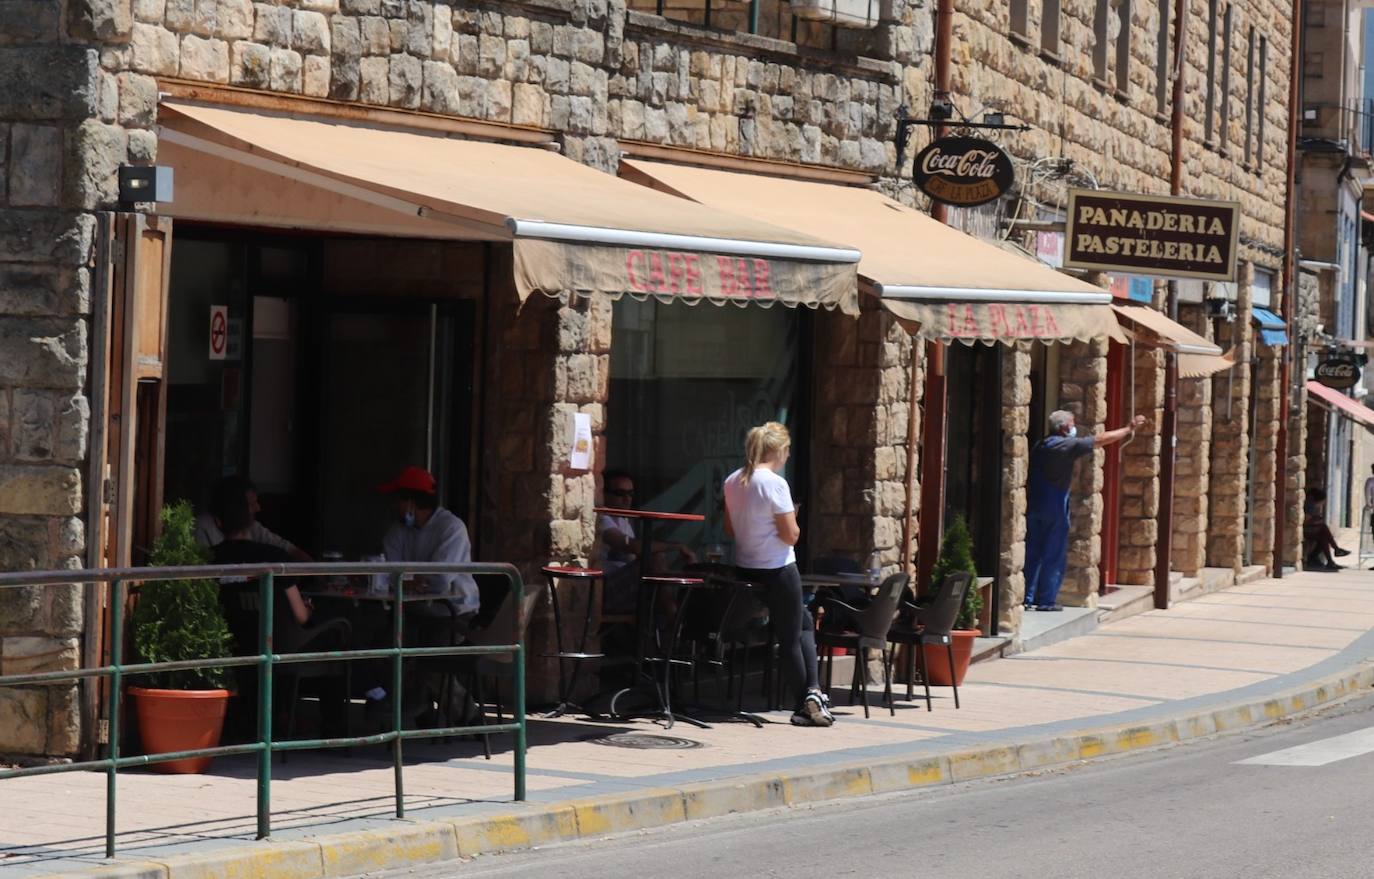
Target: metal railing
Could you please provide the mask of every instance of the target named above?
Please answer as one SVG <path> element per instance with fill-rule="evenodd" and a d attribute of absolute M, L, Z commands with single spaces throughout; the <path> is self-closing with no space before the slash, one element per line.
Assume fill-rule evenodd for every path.
<path fill-rule="evenodd" d="M 105 850 L 110 859 L 116 854 L 117 782 L 119 769 L 183 759 L 248 754 L 257 754 L 257 839 L 267 839 L 271 831 L 272 754 L 287 751 L 387 744 L 393 745 L 395 815 L 404 818 L 403 747 L 404 740 L 509 732 L 514 734 L 514 800 L 526 799 L 525 647 L 524 642 L 525 585 L 517 569 L 510 564 L 348 563 L 342 564 L 271 564 L 33 572 L 0 574 L 0 589 L 110 582 L 108 639 L 110 664 L 92 668 L 0 676 L 0 687 L 74 682 L 89 678 L 109 678 L 106 706 L 109 733 L 106 759 L 42 765 L 0 770 L 0 779 L 101 769 L 107 772 Z M 126 677 L 165 671 L 254 666 L 258 667 L 257 738 L 254 742 L 166 753 L 120 756 L 121 685 Z M 257 655 L 132 664 L 124 664 L 124 614 L 128 584 L 173 580 L 213 580 L 226 577 L 258 579 L 259 651 Z M 391 658 L 392 730 L 372 735 L 283 741 L 273 740 L 272 709 L 274 670 L 277 666 L 322 661 L 348 661 Z M 392 647 L 369 649 L 351 649 L 281 654 L 273 653 L 273 593 L 276 577 L 313 577 L 344 575 L 387 575 L 391 580 Z M 403 664 L 407 658 L 477 656 L 492 654 L 512 655 L 514 722 L 429 729 L 404 729 Z M 504 576 L 510 584 L 512 636 L 510 644 L 425 647 L 404 647 L 405 575 L 459 574 Z M 408 600 L 421 600 L 421 593 L 413 593 Z"/>

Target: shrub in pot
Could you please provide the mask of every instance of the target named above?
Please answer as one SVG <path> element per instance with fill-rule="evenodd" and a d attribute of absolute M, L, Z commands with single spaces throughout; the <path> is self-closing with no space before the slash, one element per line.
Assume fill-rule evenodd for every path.
<path fill-rule="evenodd" d="M 952 632 L 954 668 L 950 668 L 948 654 L 943 646 L 927 645 L 924 650 L 925 667 L 932 683 L 938 685 L 962 684 L 971 657 L 974 641 L 979 635 L 978 620 L 983 604 L 982 596 L 975 580 L 965 594 L 964 601 Z M 955 517 L 943 536 L 938 556 L 927 589 L 928 594 L 934 591 L 950 573 L 965 571 L 977 577 L 971 537 L 964 517 L 960 515 Z"/>
<path fill-rule="evenodd" d="M 147 581 L 139 588 L 138 599 L 130 618 L 130 633 L 134 651 L 140 662 L 168 662 L 221 657 L 232 654 L 232 638 L 219 601 L 219 587 L 214 580 Z M 142 686 L 129 686 L 128 693 L 133 698 L 145 753 L 154 754 L 218 746 L 221 736 L 229 692 L 224 686 L 227 676 L 225 668 L 212 668 L 158 672 L 139 676 Z M 184 501 L 164 507 L 161 513 L 162 530 L 149 559 L 153 567 L 200 565 L 208 562 L 208 552 L 194 540 L 194 516 L 190 504 Z M 212 758 L 197 758 L 153 764 L 160 771 L 172 773 L 198 773 L 207 770 Z"/>

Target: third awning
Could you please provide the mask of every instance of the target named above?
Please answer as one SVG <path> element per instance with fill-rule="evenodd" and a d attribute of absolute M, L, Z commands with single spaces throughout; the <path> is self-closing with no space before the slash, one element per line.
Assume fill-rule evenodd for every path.
<path fill-rule="evenodd" d="M 1355 399 L 1313 380 L 1306 381 L 1306 390 L 1320 405 L 1369 429 L 1374 431 L 1374 411 Z"/>
<path fill-rule="evenodd" d="M 1014 342 L 1022 340 L 1062 341 L 1121 337 L 1105 291 L 954 229 L 871 189 L 649 161 L 621 161 L 621 175 L 648 186 L 711 207 L 828 240 L 844 242 L 863 251 L 858 274 L 868 290 L 881 298 L 883 306 L 924 338 L 944 342 Z"/>

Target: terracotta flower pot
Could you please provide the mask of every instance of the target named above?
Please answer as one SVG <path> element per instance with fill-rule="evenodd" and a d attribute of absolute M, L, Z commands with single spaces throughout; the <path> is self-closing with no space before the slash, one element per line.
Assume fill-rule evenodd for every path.
<path fill-rule="evenodd" d="M 144 753 L 159 754 L 219 746 L 230 691 L 221 689 L 186 691 L 129 687 L 127 692 L 134 698 Z M 207 770 L 213 758 L 201 757 L 152 764 L 156 771 L 173 774 L 199 774 Z"/>
<path fill-rule="evenodd" d="M 981 633 L 977 630 L 955 630 L 951 633 L 954 658 L 954 667 L 951 672 L 947 649 L 944 645 L 927 644 L 923 646 L 925 666 L 931 684 L 939 686 L 962 685 L 970 660 L 974 641 Z"/>

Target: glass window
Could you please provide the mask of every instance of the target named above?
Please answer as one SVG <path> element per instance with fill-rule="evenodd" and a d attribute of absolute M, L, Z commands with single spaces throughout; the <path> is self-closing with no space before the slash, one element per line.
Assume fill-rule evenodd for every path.
<path fill-rule="evenodd" d="M 606 469 L 629 471 L 636 481 L 636 507 L 706 515 L 706 524 L 681 527 L 671 538 L 692 543 L 724 543 L 721 488 L 723 478 L 742 464 L 744 436 L 749 428 L 773 419 L 786 424 L 793 433 L 793 452 L 786 476 L 792 484 L 794 497 L 799 501 L 802 488 L 792 474 L 803 471 L 799 447 L 804 438 L 799 413 L 799 340 L 802 318 L 796 309 L 669 304 L 623 298 L 614 309 L 610 399 L 608 404 Z"/>

